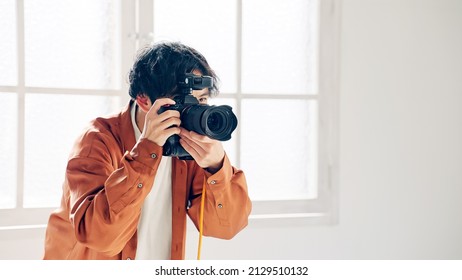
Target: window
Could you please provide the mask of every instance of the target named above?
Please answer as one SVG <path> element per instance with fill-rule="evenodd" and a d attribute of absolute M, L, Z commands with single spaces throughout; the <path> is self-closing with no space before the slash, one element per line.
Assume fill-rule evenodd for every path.
<path fill-rule="evenodd" d="M 0 170 L 0 227 L 45 223 L 51 210 L 59 205 L 67 157 L 76 138 L 90 120 L 97 116 L 111 113 L 121 107 L 120 98 L 127 91 L 121 69 L 121 1 L 106 0 L 102 1 L 81 1 L 67 0 L 63 1 L 27 0 L 21 1 L 7 0 L 0 3 L 0 57 L 2 61 L 0 65 L 0 99 L 3 109 L 0 113 Z"/>
<path fill-rule="evenodd" d="M 252 219 L 258 221 L 281 217 L 310 217 L 310 221 L 331 221 L 335 216 L 337 161 L 337 44 L 338 0 L 293 0 L 289 1 L 239 0 L 214 1 L 210 0 L 182 1 L 177 0 L 97 1 L 4 0 L 0 4 L 0 74 L 0 104 L 4 105 L 0 115 L 0 227 L 37 224 L 45 224 L 49 214 L 59 203 L 67 156 L 74 140 L 90 119 L 118 110 L 128 101 L 126 77 L 136 51 L 142 45 L 163 40 L 177 40 L 194 47 L 204 54 L 221 79 L 220 96 L 211 100 L 212 104 L 232 106 L 240 123 L 231 140 L 223 144 L 233 164 L 245 170 L 253 205 Z"/>

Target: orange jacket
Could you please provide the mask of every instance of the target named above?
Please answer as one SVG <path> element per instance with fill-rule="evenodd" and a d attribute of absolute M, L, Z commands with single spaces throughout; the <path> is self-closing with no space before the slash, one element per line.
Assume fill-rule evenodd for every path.
<path fill-rule="evenodd" d="M 135 259 L 137 243 L 137 228 L 140 217 L 143 201 L 151 190 L 162 155 L 162 148 L 149 140 L 143 140 L 136 145 L 130 114 L 131 102 L 120 114 L 107 118 L 97 118 L 75 143 L 68 162 L 60 208 L 53 212 L 50 216 L 46 232 L 44 259 Z M 223 167 L 213 175 L 203 170 L 193 161 L 185 161 L 174 158 L 172 162 L 172 230 L 171 259 L 183 259 L 185 254 L 186 214 L 190 217 L 198 229 L 201 196 L 204 178 L 206 178 L 206 198 L 204 210 L 204 236 L 211 236 L 219 238 L 230 239 L 246 226 L 251 209 L 251 203 L 248 197 L 246 181 L 243 172 L 231 166 L 229 159 L 225 156 Z"/>

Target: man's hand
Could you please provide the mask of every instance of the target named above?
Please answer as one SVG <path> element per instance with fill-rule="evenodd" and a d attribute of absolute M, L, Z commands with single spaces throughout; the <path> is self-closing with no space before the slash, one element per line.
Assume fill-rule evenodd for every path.
<path fill-rule="evenodd" d="M 192 156 L 199 166 L 205 169 L 211 173 L 217 172 L 222 166 L 225 153 L 221 142 L 217 140 L 212 139 L 204 135 L 201 135 L 193 131 L 189 131 L 183 128 L 180 128 L 180 143 L 187 152 Z"/>
<path fill-rule="evenodd" d="M 142 133 L 141 138 L 146 138 L 160 146 L 164 145 L 168 137 L 169 137 L 175 134 L 179 134 L 180 130 L 179 126 L 181 122 L 180 117 L 180 113 L 175 110 L 167 110 L 158 115 L 158 112 L 161 107 L 165 105 L 174 105 L 175 101 L 171 99 L 167 98 L 162 98 L 156 100 L 145 116 L 144 128 Z"/>

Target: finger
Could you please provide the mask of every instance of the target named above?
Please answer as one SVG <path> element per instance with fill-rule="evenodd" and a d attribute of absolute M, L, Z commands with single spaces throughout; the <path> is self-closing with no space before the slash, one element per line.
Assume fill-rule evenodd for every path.
<path fill-rule="evenodd" d="M 159 131 L 158 135 L 158 139 L 160 139 L 159 141 L 163 144 L 160 146 L 163 146 L 166 140 L 171 136 L 175 134 L 179 134 L 179 128 L 177 127 L 171 127 L 164 130 L 160 131 Z"/>
<path fill-rule="evenodd" d="M 159 121 L 164 121 L 170 118 L 173 118 L 180 119 L 180 113 L 178 111 L 174 110 L 167 110 L 158 115 L 159 117 Z"/>
<path fill-rule="evenodd" d="M 180 131 L 180 136 L 190 137 L 189 135 L 189 131 L 182 127 L 180 127 L 181 133 Z"/>
<path fill-rule="evenodd" d="M 191 132 L 187 130 L 182 127 L 180 127 L 181 131 L 180 133 L 180 137 L 187 139 L 190 141 L 195 142 L 197 142 L 197 140 L 196 140 L 191 136 Z"/>
<path fill-rule="evenodd" d="M 181 133 L 180 132 L 180 131 L 178 127 L 172 127 L 164 130 L 165 134 L 166 136 L 167 134 L 167 138 L 171 136 L 172 135 Z"/>
<path fill-rule="evenodd" d="M 178 118 L 176 117 L 172 117 L 167 119 L 166 119 L 160 122 L 157 126 L 158 129 L 164 130 L 173 126 L 178 127 L 180 126 L 181 122 L 182 121 Z M 179 131 L 180 133 L 180 130 Z"/>
<path fill-rule="evenodd" d="M 201 158 L 201 156 L 199 152 L 189 144 L 188 140 L 181 138 L 180 137 L 180 141 L 179 139 L 181 145 L 196 161 Z"/>
<path fill-rule="evenodd" d="M 153 105 L 150 109 L 148 113 L 149 114 L 158 114 L 159 109 L 163 106 L 168 105 L 173 105 L 177 103 L 173 100 L 169 98 L 160 98 L 155 101 Z"/>
<path fill-rule="evenodd" d="M 192 139 L 191 139 L 187 137 L 182 137 L 180 133 L 181 141 L 181 139 L 190 147 L 196 151 L 199 155 L 201 155 L 205 153 L 205 149 L 200 145 Z"/>
<path fill-rule="evenodd" d="M 180 136 L 186 138 L 191 139 L 191 136 L 189 135 L 189 131 L 182 127 L 180 127 Z"/>
<path fill-rule="evenodd" d="M 205 135 L 202 135 L 193 131 L 191 131 L 189 132 L 192 139 L 200 142 L 207 143 L 214 143 L 212 142 L 217 140 L 214 140 Z"/>
<path fill-rule="evenodd" d="M 211 143 L 213 140 L 208 137 L 197 133 L 193 131 L 189 131 L 183 128 L 181 128 L 181 131 L 180 136 L 190 139 L 196 142 L 209 143 Z"/>
<path fill-rule="evenodd" d="M 145 126 L 147 126 L 154 130 L 160 127 L 162 128 L 162 130 L 169 127 L 169 126 L 174 125 L 179 126 L 181 122 L 180 115 L 179 117 L 179 112 L 174 110 L 168 110 L 159 115 L 155 115 L 155 113 L 146 116 L 146 121 Z"/>

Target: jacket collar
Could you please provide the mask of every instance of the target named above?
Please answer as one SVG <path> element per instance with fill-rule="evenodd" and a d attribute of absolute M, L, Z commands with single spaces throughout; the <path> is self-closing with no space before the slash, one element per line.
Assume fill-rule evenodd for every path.
<path fill-rule="evenodd" d="M 136 142 L 133 125 L 132 126 L 131 116 L 131 112 L 130 110 L 132 105 L 134 105 L 134 100 L 130 100 L 130 102 L 128 103 L 120 114 L 119 121 L 119 127 L 121 135 L 120 140 L 121 138 L 122 144 L 122 145 L 125 151 L 131 151 L 136 143 Z"/>

